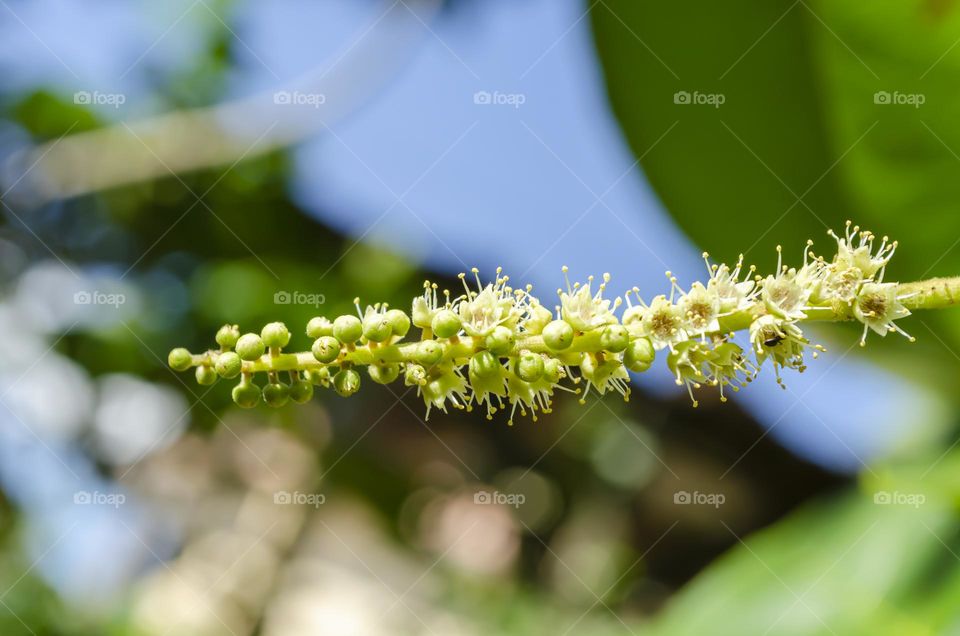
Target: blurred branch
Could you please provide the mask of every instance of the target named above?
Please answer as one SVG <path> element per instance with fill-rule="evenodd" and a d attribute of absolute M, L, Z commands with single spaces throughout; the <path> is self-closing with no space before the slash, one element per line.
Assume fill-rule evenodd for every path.
<path fill-rule="evenodd" d="M 33 203 L 75 196 L 118 186 L 235 162 L 293 144 L 313 136 L 357 110 L 373 94 L 380 90 L 412 55 L 419 39 L 412 36 L 437 15 L 442 4 L 441 0 L 383 1 L 385 8 L 372 25 L 334 59 L 285 85 L 250 96 L 203 108 L 175 112 L 132 123 L 121 122 L 104 129 L 74 135 L 23 150 L 10 158 L 0 174 L 0 191 L 10 189 L 22 200 Z"/>

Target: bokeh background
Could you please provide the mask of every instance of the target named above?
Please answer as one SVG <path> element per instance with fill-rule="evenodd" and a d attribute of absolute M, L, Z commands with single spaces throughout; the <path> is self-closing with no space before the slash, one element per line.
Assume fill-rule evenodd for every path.
<path fill-rule="evenodd" d="M 225 383 L 203 388 L 165 368 L 169 348 L 205 349 L 225 321 L 249 330 L 282 319 L 298 334 L 310 316 L 347 312 L 354 297 L 405 307 L 426 277 L 453 285 L 458 271 L 500 267 L 550 299 L 565 263 L 577 279 L 610 271 L 615 291 L 638 285 L 647 298 L 667 290 L 667 268 L 685 285 L 704 276 L 700 253 L 771 267 L 778 242 L 797 260 L 807 237 L 829 254 L 827 231 L 849 219 L 901 241 L 887 278 L 903 280 L 960 273 L 960 83 L 960 6 L 949 0 L 874 2 L 802 0 L 648 3 L 625 0 L 0 0 L 0 634 L 151 635 L 436 634 L 960 634 L 960 453 L 957 446 L 960 313 L 918 314 L 902 322 L 919 342 L 875 338 L 861 351 L 853 326 L 822 326 L 814 334 L 830 351 L 780 390 L 768 376 L 723 405 L 708 390 L 694 410 L 660 361 L 637 381 L 633 400 L 560 398 L 553 414 L 514 426 L 458 411 L 425 419 L 417 396 L 369 382 L 349 401 L 323 391 L 308 406 L 239 411 Z"/>

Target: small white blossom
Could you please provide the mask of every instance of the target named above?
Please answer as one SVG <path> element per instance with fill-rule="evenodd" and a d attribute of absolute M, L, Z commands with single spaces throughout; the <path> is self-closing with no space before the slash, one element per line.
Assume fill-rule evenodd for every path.
<path fill-rule="evenodd" d="M 749 330 L 750 339 L 756 358 L 758 368 L 769 358 L 773 363 L 778 384 L 783 385 L 779 372 L 780 367 L 792 368 L 802 372 L 807 368 L 804 362 L 804 352 L 806 348 L 812 346 L 815 350 L 812 357 L 817 357 L 818 352 L 825 350 L 819 345 L 811 345 L 797 325 L 791 322 L 778 318 L 772 315 L 765 315 L 758 318 L 751 323 Z"/>
<path fill-rule="evenodd" d="M 469 335 L 475 337 L 484 337 L 490 334 L 495 327 L 508 323 L 515 324 L 524 310 L 520 298 L 508 285 L 509 277 L 500 275 L 501 271 L 498 267 L 496 281 L 482 286 L 479 279 L 478 270 L 474 267 L 473 272 L 477 279 L 478 292 L 470 290 L 464 281 L 466 294 L 459 302 L 457 307 L 464 331 Z M 461 279 L 465 278 L 465 274 L 461 274 Z"/>
<path fill-rule="evenodd" d="M 838 251 L 834 262 L 842 269 L 853 267 L 860 269 L 864 279 L 874 279 L 877 283 L 882 281 L 885 267 L 895 252 L 897 245 L 896 241 L 890 242 L 888 237 L 883 237 L 880 245 L 875 254 L 874 249 L 875 234 L 866 230 L 861 231 L 859 226 L 852 226 L 851 222 L 847 220 L 844 238 L 839 237 L 831 230 L 827 233 L 837 241 Z"/>
<path fill-rule="evenodd" d="M 909 316 L 911 312 L 902 304 L 901 300 L 897 295 L 897 283 L 865 283 L 860 291 L 853 306 L 854 317 L 865 325 L 860 344 L 864 345 L 868 330 L 872 330 L 883 337 L 889 332 L 896 331 L 912 341 L 915 339 L 894 323 L 894 320 Z"/>
<path fill-rule="evenodd" d="M 643 334 L 649 337 L 656 350 L 661 350 L 667 347 L 673 348 L 675 344 L 687 340 L 688 336 L 684 328 L 684 318 L 679 308 L 669 299 L 664 295 L 657 295 L 642 312 L 641 324 Z"/>
<path fill-rule="evenodd" d="M 601 298 L 606 286 L 610 279 L 609 274 L 604 274 L 603 281 L 599 286 L 598 291 L 594 294 L 591 289 L 593 277 L 589 277 L 587 283 L 583 285 L 575 284 L 571 286 L 567 280 L 567 292 L 560 291 L 561 315 L 576 331 L 586 331 L 617 322 L 616 318 L 612 312 L 610 300 Z M 565 277 L 568 270 L 564 266 L 563 270 Z M 620 303 L 616 302 L 614 308 Z"/>
<path fill-rule="evenodd" d="M 436 283 L 425 281 L 423 286 L 424 290 L 423 294 L 413 299 L 411 317 L 414 325 L 421 328 L 430 328 L 433 317 L 440 306 L 438 302 L 437 291 L 438 287 Z"/>
<path fill-rule="evenodd" d="M 691 287 L 690 291 L 683 294 L 677 303 L 679 311 L 684 320 L 683 327 L 690 336 L 701 335 L 719 330 L 720 300 L 715 290 L 710 290 L 697 281 Z"/>
<path fill-rule="evenodd" d="M 763 280 L 761 296 L 768 311 L 774 315 L 784 319 L 794 321 L 806 318 L 805 310 L 811 293 L 810 289 L 804 285 L 802 279 L 798 280 L 797 270 L 782 265 L 782 249 L 778 246 L 778 257 L 777 274 L 768 276 Z"/>
<path fill-rule="evenodd" d="M 820 286 L 820 297 L 825 300 L 838 300 L 844 302 L 852 302 L 856 297 L 861 285 L 864 281 L 862 270 L 857 267 L 842 267 L 838 262 L 825 267 L 826 273 Z"/>
<path fill-rule="evenodd" d="M 736 264 L 732 271 L 729 266 L 723 263 L 716 265 L 709 263 L 709 255 L 705 251 L 703 255 L 710 277 L 706 288 L 715 293 L 719 300 L 721 314 L 727 314 L 746 309 L 753 303 L 758 292 L 755 281 L 750 278 L 755 268 L 752 266 L 746 271 L 744 280 L 740 280 L 744 256 L 740 255 Z"/>

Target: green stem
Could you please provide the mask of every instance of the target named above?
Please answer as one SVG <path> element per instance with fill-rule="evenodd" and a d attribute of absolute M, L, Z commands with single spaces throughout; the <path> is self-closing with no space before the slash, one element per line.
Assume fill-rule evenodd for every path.
<path fill-rule="evenodd" d="M 345 361 L 357 365 L 406 362 L 416 359 L 418 342 L 397 343 L 360 346 L 343 354 L 340 359 L 329 365 L 318 362 L 311 352 L 285 353 L 267 353 L 258 360 L 244 362 L 242 368 L 244 373 L 287 371 L 318 369 L 325 366 L 338 366 Z M 930 279 L 899 284 L 898 291 L 902 304 L 910 310 L 943 308 L 960 304 L 960 277 Z M 548 353 L 568 364 L 576 364 L 582 351 L 600 351 L 600 329 L 576 335 L 571 346 L 562 353 L 548 350 L 541 335 L 532 335 L 517 341 L 513 354 L 528 351 L 536 353 Z M 817 306 L 806 311 L 806 321 L 844 321 L 853 319 L 849 304 L 839 303 Z M 756 318 L 764 313 L 763 304 L 757 304 L 753 309 L 724 316 L 720 321 L 720 332 L 725 333 L 747 329 Z M 481 344 L 470 337 L 464 337 L 456 342 L 446 343 L 443 360 L 464 363 L 481 349 Z M 194 366 L 202 364 L 214 364 L 220 352 L 213 350 L 193 356 Z"/>
<path fill-rule="evenodd" d="M 909 309 L 938 309 L 952 306 L 960 303 L 960 277 L 951 277 L 947 278 L 936 278 L 920 281 L 900 284 L 898 296 L 911 296 L 902 300 L 903 305 Z"/>

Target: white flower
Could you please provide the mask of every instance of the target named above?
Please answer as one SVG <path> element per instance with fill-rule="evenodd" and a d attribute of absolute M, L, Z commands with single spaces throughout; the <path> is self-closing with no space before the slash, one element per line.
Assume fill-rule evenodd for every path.
<path fill-rule="evenodd" d="M 721 402 L 725 402 L 724 387 L 729 385 L 735 393 L 742 386 L 753 379 L 754 369 L 750 368 L 748 361 L 744 359 L 742 350 L 737 344 L 730 342 L 722 342 L 709 351 L 706 357 L 706 363 L 710 372 L 711 383 L 719 388 Z"/>
<path fill-rule="evenodd" d="M 745 274 L 745 279 L 741 281 L 740 277 L 743 266 L 743 254 L 739 256 L 736 266 L 731 270 L 727 264 L 712 265 L 709 261 L 708 254 L 704 251 L 703 256 L 710 274 L 710 278 L 707 284 L 707 289 L 715 293 L 719 300 L 721 314 L 727 314 L 743 310 L 749 307 L 757 295 L 756 283 L 749 278 L 755 269 L 752 265 Z"/>
<path fill-rule="evenodd" d="M 909 316 L 911 312 L 902 304 L 901 299 L 897 295 L 898 283 L 874 283 L 870 282 L 863 285 L 852 308 L 855 318 L 864 324 L 864 328 L 860 344 L 864 345 L 868 329 L 884 336 L 889 332 L 896 331 L 912 341 L 915 339 L 894 323 L 894 320 Z"/>
<path fill-rule="evenodd" d="M 679 308 L 675 305 L 664 295 L 658 295 L 651 301 L 650 305 L 643 309 L 641 322 L 643 334 L 649 337 L 656 350 L 660 350 L 668 346 L 672 349 L 674 345 L 687 339 L 687 334 L 684 328 L 684 318 Z"/>
<path fill-rule="evenodd" d="M 777 274 L 767 276 L 762 283 L 761 296 L 768 311 L 778 317 L 788 320 L 794 321 L 806 318 L 804 311 L 811 293 L 810 288 L 803 284 L 803 279 L 798 280 L 797 270 L 782 265 L 782 248 L 777 246 L 778 255 Z"/>
<path fill-rule="evenodd" d="M 838 247 L 838 252 L 834 261 L 841 270 L 851 267 L 855 267 L 861 270 L 864 279 L 874 279 L 878 282 L 882 281 L 885 266 L 893 255 L 897 246 L 897 241 L 890 242 L 888 237 L 883 237 L 880 245 L 875 254 L 873 253 L 875 236 L 872 232 L 865 230 L 861 231 L 859 226 L 852 226 L 851 222 L 847 220 L 844 238 L 838 237 L 832 230 L 827 233 L 837 241 Z"/>
<path fill-rule="evenodd" d="M 822 257 L 818 257 L 809 249 L 813 244 L 813 240 L 808 240 L 804 248 L 803 264 L 796 274 L 795 280 L 797 284 L 809 291 L 808 299 L 822 299 L 823 287 L 824 281 L 828 276 L 830 268 Z"/>
<path fill-rule="evenodd" d="M 580 400 L 581 404 L 585 403 L 589 390 L 593 387 L 601 396 L 608 391 L 615 391 L 621 395 L 625 401 L 629 401 L 630 390 L 629 383 L 630 378 L 619 357 L 603 353 L 595 354 L 586 352 L 581 355 L 580 369 L 583 379 L 587 380 L 587 385 Z"/>
<path fill-rule="evenodd" d="M 436 367 L 431 370 L 431 375 L 427 378 L 425 383 L 418 387 L 418 391 L 426 406 L 426 414 L 425 419 L 429 419 L 431 407 L 435 407 L 446 413 L 446 404 L 448 400 L 455 409 L 465 409 L 469 404 L 470 398 L 467 392 L 467 383 L 461 373 L 460 369 L 456 368 L 451 365 L 446 365 L 442 367 Z"/>
<path fill-rule="evenodd" d="M 811 345 L 808 339 L 804 337 L 800 328 L 794 323 L 769 315 L 764 315 L 754 320 L 751 324 L 749 330 L 750 339 L 756 358 L 758 368 L 768 358 L 772 360 L 778 384 L 783 385 L 779 372 L 779 367 L 789 367 L 802 372 L 806 367 L 804 363 L 804 351 L 806 347 L 811 346 L 815 349 L 813 355 L 816 359 L 818 352 L 826 350 L 819 345 Z"/>
<path fill-rule="evenodd" d="M 701 383 L 711 381 L 703 372 L 703 368 L 706 358 L 704 345 L 688 340 L 677 344 L 667 358 L 667 364 L 674 376 L 677 385 L 686 387 L 693 406 L 698 407 L 698 401 L 694 398 L 692 390 L 701 388 Z"/>
<path fill-rule="evenodd" d="M 856 297 L 861 284 L 864 280 L 862 270 L 858 267 L 844 267 L 837 262 L 825 267 L 825 275 L 820 286 L 820 297 L 826 300 L 834 299 L 846 302 L 852 302 Z"/>
<path fill-rule="evenodd" d="M 601 297 L 610 278 L 609 274 L 604 274 L 603 279 L 596 294 L 592 294 L 591 287 L 594 278 L 589 276 L 587 284 L 582 285 L 576 284 L 572 286 L 567 282 L 568 292 L 560 292 L 561 310 L 562 318 L 570 324 L 576 331 L 586 331 L 617 322 L 616 318 L 612 313 L 610 300 Z M 563 271 L 566 276 L 568 270 L 564 266 Z M 619 298 L 613 307 L 619 306 Z"/>
<path fill-rule="evenodd" d="M 677 304 L 681 315 L 684 320 L 684 329 L 690 335 L 700 335 L 710 332 L 719 331 L 720 300 L 715 290 L 710 290 L 698 282 L 694 282 L 689 292 L 683 294 Z"/>
<path fill-rule="evenodd" d="M 524 310 L 519 296 L 507 285 L 510 277 L 500 275 L 501 271 L 498 267 L 495 282 L 482 286 L 479 279 L 478 270 L 474 267 L 473 272 L 476 277 L 479 292 L 472 291 L 464 284 L 466 295 L 459 301 L 458 310 L 464 331 L 470 336 L 482 338 L 490 334 L 494 328 L 505 323 L 515 324 Z M 461 274 L 461 279 L 465 279 L 465 274 Z"/>
<path fill-rule="evenodd" d="M 437 285 L 428 281 L 424 281 L 424 294 L 413 299 L 412 306 L 411 317 L 414 325 L 421 328 L 430 328 L 433 317 L 438 308 Z"/>

